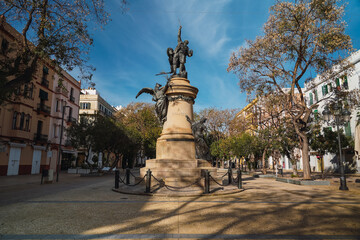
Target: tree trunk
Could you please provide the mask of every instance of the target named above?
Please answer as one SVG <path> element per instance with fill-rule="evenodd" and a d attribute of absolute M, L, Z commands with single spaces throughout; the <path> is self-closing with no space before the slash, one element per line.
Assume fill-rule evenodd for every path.
<path fill-rule="evenodd" d="M 292 167 L 293 171 L 293 175 L 297 176 L 298 174 L 296 161 L 295 164 L 294 163 Z"/>
<path fill-rule="evenodd" d="M 303 171 L 303 175 L 304 173 L 303 179 L 307 180 L 311 180 L 310 164 L 309 159 L 309 148 L 307 136 L 305 134 L 301 134 L 300 136 L 302 140 L 302 153 Z"/>
<path fill-rule="evenodd" d="M 112 169 L 116 167 L 119 161 L 122 157 L 122 154 L 116 154 L 115 156 L 115 160 L 112 164 L 108 172 L 112 172 Z"/>
<path fill-rule="evenodd" d="M 268 173 L 266 171 L 265 160 L 267 149 L 268 148 L 265 148 L 262 155 L 262 170 L 263 174 L 264 174 Z"/>

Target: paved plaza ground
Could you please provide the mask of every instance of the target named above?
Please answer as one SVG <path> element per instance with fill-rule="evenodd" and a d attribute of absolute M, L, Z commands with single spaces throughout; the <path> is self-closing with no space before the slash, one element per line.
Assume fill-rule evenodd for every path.
<path fill-rule="evenodd" d="M 106 175 L 99 177 L 83 177 L 62 173 L 58 183 L 40 185 L 40 175 L 0 177 L 0 239 L 360 239 L 360 184 L 349 178 L 349 191 L 339 191 L 337 183 L 333 180 L 331 186 L 302 186 L 274 181 L 274 179 L 252 178 L 245 176 L 244 191 L 235 194 L 210 196 L 178 197 L 145 196 L 121 194 L 111 190 L 114 185 L 114 175 Z"/>

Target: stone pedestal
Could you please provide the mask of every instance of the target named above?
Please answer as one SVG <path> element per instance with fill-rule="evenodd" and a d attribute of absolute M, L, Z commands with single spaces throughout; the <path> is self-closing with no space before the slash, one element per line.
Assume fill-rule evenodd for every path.
<path fill-rule="evenodd" d="M 194 101 L 198 92 L 198 89 L 190 85 L 190 80 L 183 78 L 172 78 L 170 83 L 171 85 L 166 93 L 169 101 L 167 116 L 167 120 L 164 124 L 161 136 L 157 139 L 156 154 L 156 159 L 150 159 L 146 161 L 146 166 L 140 170 L 140 174 L 144 176 L 149 168 L 156 178 L 164 180 L 166 184 L 174 186 L 185 186 L 198 180 L 202 175 L 202 170 L 208 169 L 216 173 L 216 169 L 212 167 L 206 160 L 195 159 L 195 143 L 191 128 L 191 124 L 187 120 L 186 116 L 193 120 L 193 107 Z"/>

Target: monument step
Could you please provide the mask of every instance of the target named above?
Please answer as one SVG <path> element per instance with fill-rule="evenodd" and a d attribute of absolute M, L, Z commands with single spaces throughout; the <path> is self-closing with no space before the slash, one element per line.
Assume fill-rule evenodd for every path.
<path fill-rule="evenodd" d="M 172 168 L 176 169 L 183 168 L 194 168 L 198 167 L 198 161 L 195 159 L 189 160 L 169 159 L 151 159 L 146 161 L 146 165 L 145 168 L 153 169 L 156 168 Z"/>
<path fill-rule="evenodd" d="M 176 169 L 168 168 L 164 169 L 158 168 L 153 168 L 155 169 L 151 169 L 153 175 L 157 178 L 161 178 L 172 177 L 176 178 L 185 177 L 201 177 L 201 169 L 197 168 L 184 168 Z M 140 176 L 144 176 L 146 173 L 147 169 L 148 170 L 145 166 L 145 168 L 140 169 Z"/>
<path fill-rule="evenodd" d="M 204 178 L 190 177 L 186 177 L 176 178 L 170 177 L 164 179 L 166 186 L 167 184 L 170 188 L 173 187 L 177 188 L 180 187 L 185 187 L 190 188 L 199 187 L 203 188 L 204 184 Z M 174 190 L 176 190 L 175 188 Z"/>

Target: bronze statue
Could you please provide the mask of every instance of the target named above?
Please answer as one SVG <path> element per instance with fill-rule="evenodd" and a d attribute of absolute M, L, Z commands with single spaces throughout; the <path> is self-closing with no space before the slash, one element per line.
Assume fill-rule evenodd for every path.
<path fill-rule="evenodd" d="M 152 100 L 156 102 L 155 106 L 155 110 L 158 118 L 161 124 L 163 125 L 166 120 L 167 114 L 168 104 L 168 100 L 166 94 L 165 94 L 167 90 L 170 85 L 170 80 L 169 78 L 165 86 L 161 88 L 162 84 L 156 83 L 156 84 L 154 89 L 148 88 L 144 88 L 140 90 L 136 96 L 136 98 L 143 93 L 148 93 L 152 95 L 153 96 Z"/>
<path fill-rule="evenodd" d="M 187 74 L 185 66 L 186 61 L 186 57 L 191 57 L 193 54 L 193 50 L 190 50 L 188 46 L 189 41 L 188 40 L 182 41 L 181 36 L 181 32 L 182 26 L 180 25 L 178 33 L 178 44 L 174 51 L 171 47 L 167 49 L 167 54 L 169 58 L 170 70 L 171 68 L 170 73 L 174 74 L 172 76 L 178 76 L 186 78 L 187 78 Z M 176 69 L 179 68 L 179 74 L 177 75 L 176 73 Z"/>
<path fill-rule="evenodd" d="M 205 143 L 204 133 L 206 130 L 205 121 L 206 123 L 207 118 L 203 117 L 197 122 L 191 120 L 189 116 L 186 115 L 186 116 L 187 121 L 191 124 L 191 128 L 195 139 L 195 141 L 196 159 L 202 159 L 210 161 L 211 160 L 210 151 L 208 146 L 206 142 Z"/>

